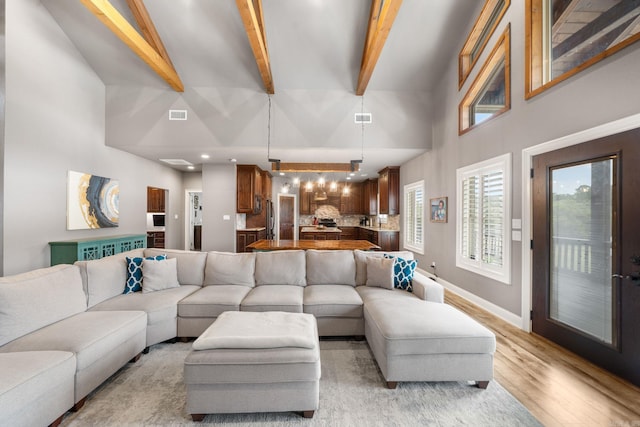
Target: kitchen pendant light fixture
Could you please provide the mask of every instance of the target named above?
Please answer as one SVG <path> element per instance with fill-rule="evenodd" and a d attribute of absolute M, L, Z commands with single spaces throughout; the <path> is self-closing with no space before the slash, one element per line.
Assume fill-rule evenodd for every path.
<path fill-rule="evenodd" d="M 280 171 L 280 163 L 281 163 L 280 159 L 271 158 L 270 152 L 271 132 L 271 97 L 272 96 L 268 95 L 268 113 L 267 136 L 267 158 L 270 163 L 275 167 L 274 171 Z"/>

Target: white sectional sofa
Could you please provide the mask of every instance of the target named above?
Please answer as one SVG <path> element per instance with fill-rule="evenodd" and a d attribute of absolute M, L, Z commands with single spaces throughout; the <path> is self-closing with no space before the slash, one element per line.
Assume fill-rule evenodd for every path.
<path fill-rule="evenodd" d="M 73 266 L 61 265 L 0 279 L 0 419 L 10 420 L 12 425 L 44 425 L 56 422 L 67 409 L 81 407 L 85 396 L 126 363 L 154 344 L 178 338 L 198 337 L 224 311 L 277 311 L 310 313 L 316 317 L 319 336 L 366 336 L 389 387 L 395 387 L 398 381 L 476 380 L 483 388 L 492 379 L 495 338 L 492 333 L 459 311 L 443 304 L 444 294 L 442 286 L 417 271 L 412 279 L 413 292 L 389 287 L 384 276 L 381 285 L 376 268 L 390 263 L 381 252 L 343 251 L 283 251 L 248 253 L 202 252 L 154 249 L 139 249 L 97 260 L 76 262 Z M 123 294 L 127 277 L 127 257 L 153 257 L 166 254 L 170 288 L 150 292 L 139 292 Z M 394 252 L 387 255 L 413 260 L 412 252 Z M 13 402 L 19 402 L 29 413 L 19 410 Z"/>

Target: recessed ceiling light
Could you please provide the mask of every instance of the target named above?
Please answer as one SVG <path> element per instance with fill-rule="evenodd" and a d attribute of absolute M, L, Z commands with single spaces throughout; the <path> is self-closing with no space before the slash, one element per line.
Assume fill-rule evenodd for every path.
<path fill-rule="evenodd" d="M 210 157 L 210 155 L 206 154 L 202 154 L 201 157 L 203 159 L 209 159 Z"/>
<path fill-rule="evenodd" d="M 230 158 L 229 160 L 228 158 L 229 162 L 236 163 L 237 161 L 238 160 L 234 158 Z"/>
<path fill-rule="evenodd" d="M 187 167 L 189 170 L 194 170 L 195 168 L 195 166 L 191 165 Z"/>
<path fill-rule="evenodd" d="M 352 172 L 348 175 L 353 176 L 355 176 L 355 174 L 356 173 Z"/>
<path fill-rule="evenodd" d="M 347 176 L 346 179 L 347 180 L 351 180 L 351 176 Z"/>
<path fill-rule="evenodd" d="M 285 176 L 285 173 L 284 172 L 280 172 L 279 175 L 281 176 Z"/>
<path fill-rule="evenodd" d="M 365 177 L 369 175 L 367 173 L 363 173 L 362 175 L 361 173 L 361 177 Z"/>

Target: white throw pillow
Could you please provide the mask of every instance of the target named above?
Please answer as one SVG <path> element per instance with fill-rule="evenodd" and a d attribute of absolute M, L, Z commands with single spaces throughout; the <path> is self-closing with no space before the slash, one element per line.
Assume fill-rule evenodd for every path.
<path fill-rule="evenodd" d="M 366 286 L 380 287 L 387 289 L 394 289 L 394 259 L 372 257 L 368 257 L 366 261 L 367 271 L 367 277 Z"/>
<path fill-rule="evenodd" d="M 144 259 L 142 263 L 143 280 L 142 287 L 142 292 L 145 293 L 179 287 L 180 285 L 177 276 L 177 260 L 173 257 L 172 259 L 160 260 L 156 260 Z"/>

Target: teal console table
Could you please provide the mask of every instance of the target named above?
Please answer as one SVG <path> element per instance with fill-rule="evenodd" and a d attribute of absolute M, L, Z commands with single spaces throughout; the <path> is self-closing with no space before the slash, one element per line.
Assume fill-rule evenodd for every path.
<path fill-rule="evenodd" d="M 51 265 L 64 264 L 72 264 L 78 260 L 93 260 L 127 251 L 146 247 L 146 234 L 137 234 L 135 235 L 125 235 L 95 238 L 88 238 L 64 241 L 49 242 L 51 255 Z"/>

